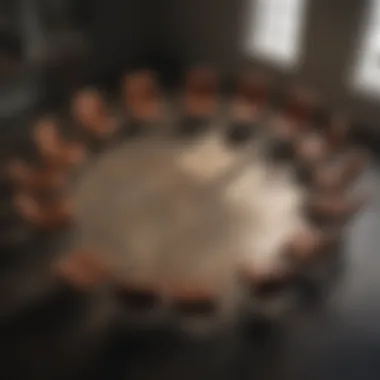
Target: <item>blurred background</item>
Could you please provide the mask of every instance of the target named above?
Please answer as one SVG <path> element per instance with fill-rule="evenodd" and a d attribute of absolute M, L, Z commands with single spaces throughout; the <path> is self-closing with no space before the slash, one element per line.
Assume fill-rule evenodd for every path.
<path fill-rule="evenodd" d="M 378 28 L 380 13 L 378 1 L 343 0 L 327 1 L 298 0 L 270 1 L 238 0 L 148 1 L 105 1 L 95 0 L 13 1 L 1 0 L 2 87 L 18 81 L 25 83 L 39 81 L 39 85 L 52 91 L 59 86 L 66 87 L 78 81 L 106 80 L 128 67 L 139 66 L 146 64 L 164 66 L 169 72 L 184 65 L 201 61 L 210 63 L 226 71 L 238 69 L 246 62 L 267 67 L 284 80 L 291 79 L 317 90 L 323 98 L 335 106 L 346 107 L 361 119 L 375 125 L 378 118 L 377 96 L 379 92 L 378 69 Z M 2 109 L 11 109 L 2 103 Z M 58 71 L 61 79 L 55 77 Z"/>
<path fill-rule="evenodd" d="M 55 110 L 78 87 L 88 84 L 114 85 L 125 70 L 147 66 L 158 70 L 168 82 L 174 81 L 185 67 L 201 62 L 210 64 L 228 75 L 248 66 L 267 69 L 279 85 L 300 84 L 314 91 L 329 108 L 342 110 L 351 114 L 375 154 L 380 151 L 380 0 L 83 0 L 0 0 L 0 108 L 1 148 L 5 147 L 15 136 L 23 133 L 27 120 L 37 112 Z M 380 219 L 379 172 L 376 164 L 369 176 L 375 187 L 375 202 L 351 227 L 345 248 L 354 268 L 333 307 L 319 308 L 307 317 L 295 321 L 284 331 L 267 331 L 266 335 L 250 331 L 242 331 L 215 341 L 186 345 L 176 340 L 157 336 L 137 342 L 131 337 L 125 342 L 120 331 L 115 332 L 108 328 L 108 315 L 100 315 L 89 323 L 89 314 L 105 299 L 80 295 L 67 291 L 52 296 L 53 290 L 39 281 L 38 268 L 45 266 L 49 242 L 28 247 L 17 272 L 4 272 L 0 279 L 0 301 L 4 308 L 0 320 L 0 377 L 4 379 L 33 379 L 100 378 L 231 379 L 380 379 L 380 289 L 378 276 Z M 19 283 L 38 284 L 29 287 L 27 297 Z M 31 294 L 36 295 L 32 305 L 22 303 Z"/>

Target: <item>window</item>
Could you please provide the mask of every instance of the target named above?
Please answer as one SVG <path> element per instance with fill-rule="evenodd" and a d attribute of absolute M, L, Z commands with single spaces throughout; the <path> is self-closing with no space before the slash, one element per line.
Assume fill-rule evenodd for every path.
<path fill-rule="evenodd" d="M 360 45 L 357 51 L 356 64 L 354 69 L 353 84 L 356 89 L 369 93 L 375 93 L 380 96 L 380 0 L 371 0 L 369 3 L 368 12 L 365 18 L 365 29 L 362 37 L 360 41 Z"/>
<path fill-rule="evenodd" d="M 289 67 L 297 65 L 300 60 L 305 11 L 306 0 L 251 0 L 251 8 L 249 14 L 249 24 L 246 49 L 249 53 L 282 66 Z"/>

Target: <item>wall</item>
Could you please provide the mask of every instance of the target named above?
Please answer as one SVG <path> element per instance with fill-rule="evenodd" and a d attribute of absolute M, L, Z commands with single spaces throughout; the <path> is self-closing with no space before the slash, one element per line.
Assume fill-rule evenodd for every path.
<path fill-rule="evenodd" d="M 361 35 L 367 0 L 310 0 L 305 41 L 305 58 L 298 70 L 293 73 L 281 72 L 272 67 L 270 69 L 285 79 L 293 79 L 318 91 L 328 103 L 351 112 L 360 119 L 368 122 L 377 127 L 377 121 L 380 117 L 379 101 L 355 94 L 348 84 L 351 66 L 353 62 L 355 50 Z M 165 18 L 166 35 L 162 45 L 170 56 L 177 57 L 183 61 L 206 60 L 226 69 L 239 68 L 246 59 L 256 64 L 261 64 L 253 57 L 245 57 L 241 48 L 244 34 L 246 18 L 247 0 L 164 0 L 166 12 L 161 12 L 161 16 Z"/>
<path fill-rule="evenodd" d="M 206 61 L 226 70 L 236 70 L 246 63 L 260 65 L 259 61 L 252 57 L 245 56 L 242 47 L 247 19 L 246 14 L 248 0 L 132 0 L 126 1 L 106 0 L 95 0 L 88 4 L 93 17 L 89 32 L 93 50 L 88 66 L 88 71 L 104 75 L 122 67 L 143 64 L 153 58 L 163 66 L 172 68 L 200 61 Z M 354 54 L 364 23 L 364 13 L 368 0 L 310 0 L 305 41 L 305 59 L 297 71 L 293 73 L 279 71 L 272 67 L 271 70 L 285 80 L 292 79 L 317 90 L 329 104 L 349 111 L 359 119 L 370 123 L 373 128 L 377 128 L 377 121 L 380 116 L 379 101 L 356 94 L 349 86 L 350 69 L 354 59 Z"/>

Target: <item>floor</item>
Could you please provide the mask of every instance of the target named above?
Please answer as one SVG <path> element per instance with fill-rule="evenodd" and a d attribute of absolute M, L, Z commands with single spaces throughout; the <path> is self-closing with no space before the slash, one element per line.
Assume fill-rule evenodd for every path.
<path fill-rule="evenodd" d="M 127 334 L 113 324 L 112 301 L 101 294 L 90 296 L 77 294 L 65 285 L 56 284 L 49 293 L 42 296 L 40 301 L 22 310 L 11 319 L 2 319 L 0 330 L 1 377 L 5 379 L 140 379 L 253 379 L 357 379 L 374 380 L 380 378 L 380 292 L 378 270 L 380 266 L 380 256 L 378 250 L 380 243 L 380 167 L 375 165 L 363 177 L 364 182 L 369 181 L 374 187 L 373 200 L 347 227 L 347 238 L 340 268 L 341 276 L 332 294 L 322 303 L 312 304 L 297 316 L 275 325 L 260 324 L 248 325 L 227 331 L 203 341 L 189 340 L 169 333 L 158 331 L 146 334 Z M 102 314 L 97 313 L 97 318 L 90 318 L 93 310 L 110 310 Z"/>

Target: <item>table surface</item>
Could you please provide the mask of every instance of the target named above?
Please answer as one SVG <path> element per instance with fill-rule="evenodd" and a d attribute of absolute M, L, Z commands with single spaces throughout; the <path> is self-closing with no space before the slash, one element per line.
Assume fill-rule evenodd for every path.
<path fill-rule="evenodd" d="M 242 146 L 229 146 L 221 133 L 212 132 L 190 141 L 159 139 L 146 139 L 129 141 L 108 152 L 83 172 L 74 190 L 78 243 L 91 251 L 107 264 L 110 272 L 121 282 L 143 288 L 155 286 L 158 292 L 169 297 L 179 287 L 210 292 L 228 308 L 233 308 L 234 296 L 227 302 L 226 295 L 238 286 L 235 275 L 240 265 L 258 273 L 279 270 L 286 265 L 282 255 L 282 248 L 292 236 L 304 227 L 305 221 L 301 218 L 304 192 L 292 179 L 286 167 L 273 168 L 260 153 L 260 139 Z"/>

